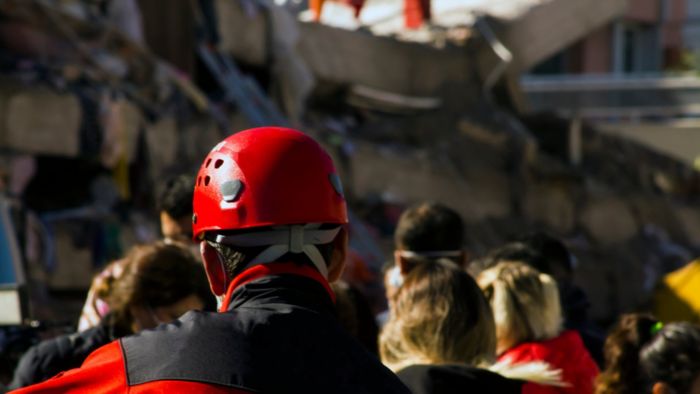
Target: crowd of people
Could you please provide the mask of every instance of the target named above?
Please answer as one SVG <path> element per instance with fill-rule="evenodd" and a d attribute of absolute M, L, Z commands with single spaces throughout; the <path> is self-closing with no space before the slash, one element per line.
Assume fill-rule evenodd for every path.
<path fill-rule="evenodd" d="M 688 322 L 662 322 L 650 314 L 623 314 L 608 336 L 585 315 L 588 304 L 585 292 L 574 284 L 575 259 L 561 241 L 544 233 L 527 234 L 476 259 L 464 248 L 465 230 L 460 215 L 442 203 L 422 202 L 405 210 L 396 225 L 394 257 L 383 269 L 388 309 L 377 315 L 360 290 L 341 280 L 348 253 L 348 217 L 343 189 L 330 156 L 309 136 L 294 130 L 268 127 L 238 132 L 218 144 L 204 160 L 197 177 L 172 180 L 161 197 L 162 242 L 136 246 L 94 279 L 77 332 L 42 342 L 23 355 L 10 386 L 19 393 L 88 392 L 278 393 L 289 392 L 359 393 L 564 393 L 569 394 L 700 393 L 700 327 Z"/>

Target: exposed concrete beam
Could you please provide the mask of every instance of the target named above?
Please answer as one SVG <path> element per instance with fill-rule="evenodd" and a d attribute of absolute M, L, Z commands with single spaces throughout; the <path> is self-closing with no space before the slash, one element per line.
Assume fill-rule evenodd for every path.
<path fill-rule="evenodd" d="M 512 51 L 514 56 L 513 68 L 518 71 L 523 72 L 569 46 L 594 31 L 604 26 L 624 14 L 627 7 L 627 0 L 559 0 L 544 3 L 532 9 L 521 18 L 503 23 L 499 31 L 501 39 L 506 47 Z"/>
<path fill-rule="evenodd" d="M 400 41 L 387 37 L 378 37 L 365 32 L 350 31 L 317 24 L 299 23 L 301 37 L 297 49 L 317 78 L 331 82 L 357 84 L 406 95 L 429 96 L 448 84 L 472 83 L 478 89 L 489 74 L 502 60 L 494 54 L 493 46 L 477 36 L 464 48 L 439 49 L 428 45 Z M 508 71 L 516 74 L 526 70 L 623 14 L 626 8 L 626 0 L 554 0 L 534 7 L 519 18 L 502 22 L 488 17 L 488 23 L 493 24 L 498 40 L 514 55 Z M 262 66 L 268 58 L 269 29 L 267 27 L 268 19 L 262 11 L 252 16 L 244 10 L 243 2 L 217 0 L 217 8 L 223 49 L 241 61 Z M 475 81 L 475 66 L 479 71 Z"/>
<path fill-rule="evenodd" d="M 462 48 L 440 49 L 422 44 L 399 41 L 393 38 L 373 36 L 369 33 L 345 30 L 314 23 L 300 23 L 299 27 L 301 35 L 297 52 L 319 80 L 344 84 L 357 84 L 410 96 L 429 96 L 434 94 L 448 82 L 455 83 L 467 80 L 472 64 L 469 54 Z M 252 16 L 246 15 L 241 2 L 218 0 L 217 5 L 222 50 L 232 54 L 236 59 L 255 65 L 263 65 L 268 58 L 267 47 L 269 31 L 265 14 L 260 12 Z"/>

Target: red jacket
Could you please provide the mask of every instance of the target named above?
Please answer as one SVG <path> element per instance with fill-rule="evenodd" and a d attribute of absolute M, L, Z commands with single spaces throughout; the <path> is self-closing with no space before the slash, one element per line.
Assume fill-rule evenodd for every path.
<path fill-rule="evenodd" d="M 38 393 L 69 393 L 73 394 L 84 393 L 152 393 L 156 392 L 163 393 L 188 393 L 197 394 L 224 393 L 249 394 L 249 391 L 232 389 L 228 387 L 214 385 L 192 381 L 156 381 L 130 387 L 127 382 L 126 371 L 124 367 L 124 361 L 119 341 L 114 341 L 92 353 L 86 360 L 82 367 L 59 373 L 53 378 L 42 383 L 12 392 L 13 394 Z"/>
<path fill-rule="evenodd" d="M 45 382 L 19 390 L 17 394 L 40 393 L 345 393 L 373 393 L 410 394 L 396 376 L 371 355 L 342 328 L 334 315 L 333 294 L 324 278 L 313 267 L 291 263 L 272 263 L 252 267 L 238 276 L 230 286 L 221 313 L 189 312 L 174 322 L 110 343 L 91 354 L 80 368 L 64 372 Z"/>
<path fill-rule="evenodd" d="M 557 337 L 546 341 L 522 343 L 508 350 L 499 357 L 499 361 L 507 361 L 512 364 L 536 361 L 545 361 L 554 369 L 560 369 L 562 373 L 562 381 L 570 386 L 564 388 L 541 385 L 530 383 L 523 386 L 523 394 L 552 394 L 556 393 L 569 394 L 592 394 L 594 389 L 594 381 L 599 373 L 598 367 L 586 349 L 577 331 L 566 331 Z"/>

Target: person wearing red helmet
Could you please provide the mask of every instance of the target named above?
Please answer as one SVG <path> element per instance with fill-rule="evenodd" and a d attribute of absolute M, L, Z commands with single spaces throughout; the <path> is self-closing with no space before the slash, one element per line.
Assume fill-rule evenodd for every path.
<path fill-rule="evenodd" d="M 398 378 L 345 332 L 334 315 L 334 296 L 328 284 L 341 276 L 347 249 L 347 213 L 342 187 L 330 157 L 314 140 L 300 132 L 290 129 L 268 127 L 248 130 L 232 135 L 217 145 L 206 158 L 197 176 L 194 193 L 193 235 L 198 241 L 211 289 L 220 301 L 219 313 L 188 312 L 175 322 L 116 341 L 92 353 L 81 368 L 65 372 L 41 384 L 24 389 L 17 393 L 61 392 L 76 393 L 90 392 L 285 393 L 307 392 L 330 393 L 410 393 Z"/>

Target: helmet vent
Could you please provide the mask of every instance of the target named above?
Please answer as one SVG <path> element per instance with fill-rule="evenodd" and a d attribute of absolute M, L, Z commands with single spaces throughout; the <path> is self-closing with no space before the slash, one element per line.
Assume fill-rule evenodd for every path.
<path fill-rule="evenodd" d="M 214 166 L 216 169 L 220 168 L 223 164 L 224 161 L 221 159 L 217 159 L 217 160 L 214 165 Z"/>
<path fill-rule="evenodd" d="M 204 185 L 207 186 L 209 185 L 211 179 L 210 176 L 206 176 L 204 179 Z"/>
<path fill-rule="evenodd" d="M 197 186 L 201 186 L 201 183 L 202 179 L 200 175 L 197 180 Z"/>
<path fill-rule="evenodd" d="M 208 168 L 212 160 L 213 159 L 209 158 L 206 163 L 205 166 L 205 168 Z"/>

